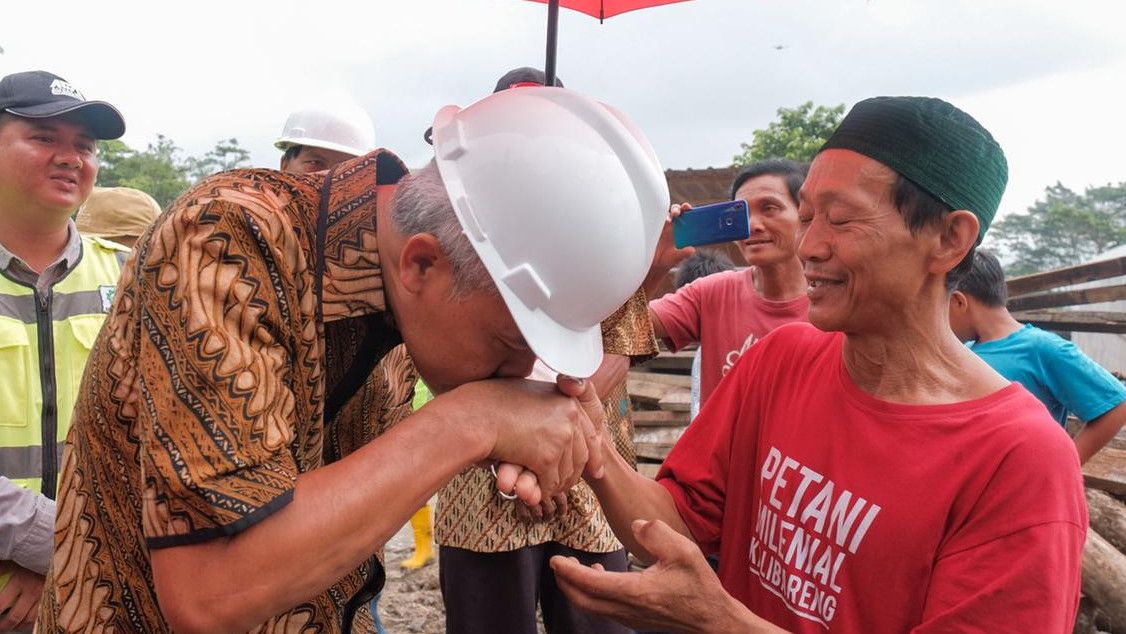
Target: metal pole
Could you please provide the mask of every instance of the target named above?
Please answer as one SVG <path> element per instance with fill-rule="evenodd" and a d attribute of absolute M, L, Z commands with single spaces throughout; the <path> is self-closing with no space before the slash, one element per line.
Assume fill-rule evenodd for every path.
<path fill-rule="evenodd" d="M 555 86 L 556 66 L 557 34 L 558 24 L 559 0 L 549 0 L 548 11 L 547 43 L 546 48 L 545 75 L 545 86 Z"/>

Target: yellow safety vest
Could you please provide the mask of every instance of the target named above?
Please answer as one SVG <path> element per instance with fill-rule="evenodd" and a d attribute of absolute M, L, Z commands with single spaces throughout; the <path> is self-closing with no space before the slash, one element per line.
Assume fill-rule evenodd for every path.
<path fill-rule="evenodd" d="M 113 300 L 122 264 L 128 253 L 128 248 L 103 239 L 83 237 L 81 253 L 77 263 L 50 288 L 42 292 L 0 273 L 0 443 L 0 474 L 21 485 L 54 498 L 63 443 L 66 438 L 87 358 Z"/>

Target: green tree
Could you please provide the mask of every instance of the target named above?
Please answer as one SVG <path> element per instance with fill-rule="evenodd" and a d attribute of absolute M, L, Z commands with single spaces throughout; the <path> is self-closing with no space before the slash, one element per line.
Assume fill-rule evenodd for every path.
<path fill-rule="evenodd" d="M 217 142 L 215 147 L 200 158 L 193 158 L 188 161 L 190 174 L 193 180 L 197 182 L 202 179 L 215 173 L 248 166 L 250 162 L 250 153 L 239 145 L 238 140 L 234 137 Z"/>
<path fill-rule="evenodd" d="M 769 124 L 767 128 L 754 130 L 752 144 L 741 143 L 741 153 L 733 158 L 734 166 L 740 166 L 770 158 L 786 158 L 803 162 L 811 161 L 817 151 L 839 124 L 845 111 L 845 104 L 840 104 L 834 107 L 815 106 L 811 100 L 795 108 L 781 108 L 777 110 L 778 120 Z"/>
<path fill-rule="evenodd" d="M 189 162 L 182 157 L 182 151 L 172 140 L 159 134 L 155 142 L 150 142 L 144 151 L 135 150 L 120 140 L 102 141 L 99 145 L 99 159 L 101 164 L 97 181 L 100 186 L 121 186 L 135 188 L 150 194 L 165 209 L 172 201 L 190 186 L 192 182 L 189 177 Z"/>
<path fill-rule="evenodd" d="M 1079 194 L 1058 183 L 1045 189 L 1044 197 L 1036 202 L 1023 213 L 1009 215 L 994 224 L 988 234 L 989 246 L 997 245 L 1012 258 L 1006 269 L 1008 275 L 1022 275 L 1082 263 L 1116 246 L 1126 243 L 1126 182 L 1087 188 L 1083 194 Z"/>

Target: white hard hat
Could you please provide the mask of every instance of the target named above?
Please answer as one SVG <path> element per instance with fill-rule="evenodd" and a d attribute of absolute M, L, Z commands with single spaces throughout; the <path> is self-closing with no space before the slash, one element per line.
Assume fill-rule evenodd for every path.
<path fill-rule="evenodd" d="M 656 155 L 640 131 L 623 114 L 575 91 L 552 87 L 530 87 L 495 93 L 462 110 L 450 105 L 439 111 L 432 126 L 436 161 L 458 219 L 533 352 L 554 370 L 577 377 L 590 377 L 602 362 L 601 322 L 622 305 L 640 287 L 648 271 L 669 206 L 668 186 Z"/>
<path fill-rule="evenodd" d="M 357 156 L 363 155 L 375 149 L 375 131 L 370 117 L 359 105 L 352 103 L 343 103 L 329 108 L 316 107 L 299 110 L 292 113 L 287 119 L 280 138 L 274 143 L 278 149 L 285 150 L 294 145 L 309 146 L 342 152 Z"/>

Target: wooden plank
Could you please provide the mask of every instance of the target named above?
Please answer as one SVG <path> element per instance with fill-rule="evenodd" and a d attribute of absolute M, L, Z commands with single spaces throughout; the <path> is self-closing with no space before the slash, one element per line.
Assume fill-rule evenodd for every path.
<path fill-rule="evenodd" d="M 691 393 L 687 390 L 676 390 L 668 392 L 657 404 L 662 410 L 678 412 L 690 412 L 691 406 Z"/>
<path fill-rule="evenodd" d="M 694 352 L 686 350 L 674 353 L 662 353 L 655 357 L 644 362 L 641 366 L 651 370 L 664 371 L 674 371 L 680 373 L 686 374 L 690 373 Z"/>
<path fill-rule="evenodd" d="M 671 451 L 672 445 L 659 443 L 655 443 L 635 442 L 635 454 L 639 460 L 643 459 L 654 460 L 662 463 Z"/>
<path fill-rule="evenodd" d="M 1096 454 L 1083 465 L 1084 478 L 1086 486 L 1104 491 L 1113 495 L 1121 496 L 1126 495 L 1126 450 L 1114 449 L 1107 447 Z"/>
<path fill-rule="evenodd" d="M 633 437 L 636 453 L 639 459 L 645 459 L 663 461 L 684 432 L 682 428 L 652 428 L 654 429 L 636 430 Z"/>
<path fill-rule="evenodd" d="M 632 419 L 635 428 L 644 427 L 665 427 L 672 426 L 683 427 L 688 425 L 688 413 L 675 411 L 653 410 L 633 410 Z"/>
<path fill-rule="evenodd" d="M 689 375 L 664 373 L 658 372 L 639 372 L 631 369 L 627 378 L 663 384 L 686 389 L 691 389 L 691 378 Z"/>
<path fill-rule="evenodd" d="M 661 383 L 646 381 L 629 377 L 627 380 L 627 391 L 630 397 L 639 403 L 653 405 L 657 405 L 670 392 L 678 389 L 673 386 Z"/>
<path fill-rule="evenodd" d="M 1023 322 L 1029 322 L 1044 329 L 1063 332 L 1069 331 L 1126 334 L 1126 313 L 1114 312 L 1076 311 L 1057 309 L 1045 309 L 1041 310 L 1018 311 L 1013 314 L 1015 318 Z"/>
<path fill-rule="evenodd" d="M 1117 301 L 1126 299 L 1126 285 L 1115 285 L 1088 289 L 1050 292 L 1027 295 L 1012 299 L 1008 303 L 1009 310 L 1014 311 L 1050 308 Z"/>
<path fill-rule="evenodd" d="M 1112 632 L 1126 631 L 1126 556 L 1105 539 L 1094 528 L 1088 531 L 1082 559 L 1082 593 L 1094 603 L 1107 625 L 1106 629 Z"/>
<path fill-rule="evenodd" d="M 684 432 L 684 428 L 673 426 L 665 426 L 667 427 L 650 428 L 634 431 L 633 438 L 635 442 L 644 442 L 674 444 L 680 439 Z"/>
<path fill-rule="evenodd" d="M 1122 429 L 1117 433 L 1115 437 L 1110 440 L 1106 447 L 1116 449 L 1126 450 L 1126 429 Z"/>
<path fill-rule="evenodd" d="M 661 463 L 639 462 L 637 465 L 637 471 L 643 475 L 650 478 L 655 478 L 661 466 Z"/>
<path fill-rule="evenodd" d="M 1014 297 L 1094 280 L 1110 278 L 1126 274 L 1126 255 L 1115 259 L 1085 264 L 1024 276 L 1012 278 L 1006 283 L 1010 297 Z"/>

